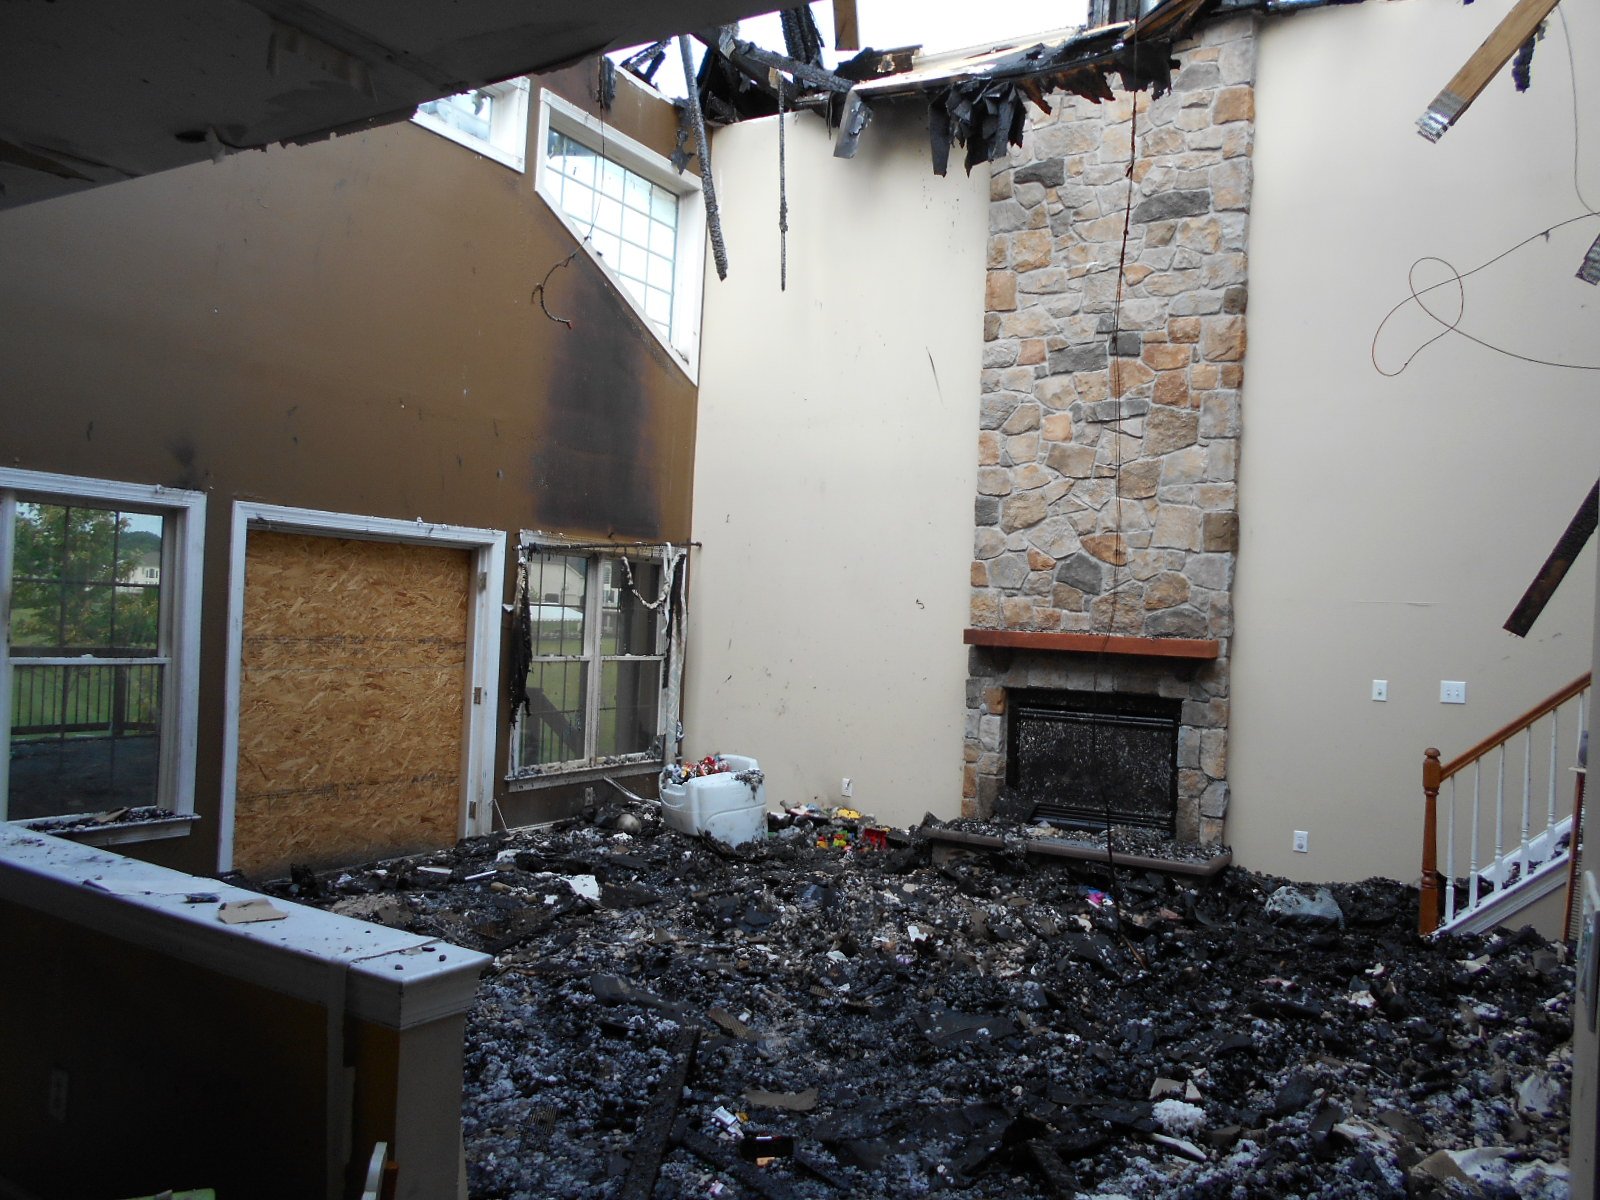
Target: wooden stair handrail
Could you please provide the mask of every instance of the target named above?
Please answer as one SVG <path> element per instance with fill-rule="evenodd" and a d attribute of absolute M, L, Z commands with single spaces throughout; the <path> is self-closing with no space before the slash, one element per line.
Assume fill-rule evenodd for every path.
<path fill-rule="evenodd" d="M 1585 673 L 1447 764 L 1442 764 L 1440 751 L 1430 746 L 1425 752 L 1423 767 L 1423 785 L 1425 804 L 1418 929 L 1424 936 L 1438 929 L 1442 897 L 1440 876 L 1437 867 L 1437 798 L 1443 782 L 1503 744 L 1591 686 L 1591 673 Z"/>
<path fill-rule="evenodd" d="M 1527 712 L 1441 767 L 1440 780 L 1447 779 L 1507 741 L 1589 687 L 1591 683 L 1591 673 L 1586 672 Z"/>

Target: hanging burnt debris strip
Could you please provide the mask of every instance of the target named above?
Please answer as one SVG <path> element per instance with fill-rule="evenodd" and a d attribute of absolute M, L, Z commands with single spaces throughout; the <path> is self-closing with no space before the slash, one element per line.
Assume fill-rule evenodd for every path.
<path fill-rule="evenodd" d="M 1166 0 L 1135 20 L 1119 21 L 1064 37 L 1057 44 L 987 52 L 958 62 L 918 68 L 915 46 L 881 50 L 866 47 L 831 71 L 823 65 L 821 36 L 807 6 L 780 13 L 786 53 L 779 53 L 738 37 L 738 26 L 723 25 L 681 34 L 676 39 L 685 77 L 694 81 L 680 107 L 680 127 L 672 165 L 681 172 L 697 160 L 704 197 L 708 233 L 719 278 L 727 278 L 728 264 L 707 128 L 793 112 L 816 111 L 836 130 L 835 157 L 854 158 L 878 103 L 909 101 L 927 104 L 932 170 L 946 175 L 952 145 L 965 148 L 964 169 L 999 159 L 1022 141 L 1028 102 L 1049 113 L 1048 93 L 1058 89 L 1100 102 L 1114 99 L 1113 76 L 1125 91 L 1163 95 L 1172 87 L 1172 45 L 1217 5 L 1216 0 Z M 643 47 L 622 61 L 621 68 L 652 84 L 669 50 L 665 39 Z M 780 150 L 780 243 L 786 242 L 788 219 L 784 156 Z M 706 46 L 696 68 L 692 39 Z M 786 254 L 782 254 L 781 286 L 787 287 Z"/>
<path fill-rule="evenodd" d="M 951 144 L 966 148 L 965 169 L 1005 156 L 1009 146 L 1021 144 L 1026 102 L 1049 112 L 1047 93 L 1058 89 L 1099 101 L 1114 99 L 1111 76 L 1117 77 L 1124 91 L 1152 90 L 1159 96 L 1169 89 L 1175 64 L 1170 50 L 1216 0 L 1168 0 L 1140 18 L 1086 30 L 1049 47 L 1042 43 L 1015 50 L 987 53 L 921 70 L 913 62 L 914 47 L 878 51 L 868 47 L 830 71 L 821 65 L 820 38 L 807 8 L 791 10 L 783 15 L 787 54 L 779 54 L 738 38 L 735 27 L 724 26 L 696 34 L 707 46 L 686 111 L 692 121 L 696 109 L 714 126 L 777 113 L 780 99 L 771 72 L 781 72 L 787 79 L 794 110 L 821 111 L 839 132 L 835 155 L 852 158 L 878 101 L 919 99 L 927 104 L 934 171 L 945 174 Z M 654 78 L 656 47 L 647 47 L 622 64 L 642 78 Z"/>

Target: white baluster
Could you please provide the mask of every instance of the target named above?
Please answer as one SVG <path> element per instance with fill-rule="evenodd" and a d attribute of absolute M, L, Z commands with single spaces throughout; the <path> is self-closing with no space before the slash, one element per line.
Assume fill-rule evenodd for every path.
<path fill-rule="evenodd" d="M 1505 743 L 1498 747 L 1498 759 L 1494 837 L 1494 854 L 1493 861 L 1498 873 L 1496 886 L 1502 891 L 1505 886 L 1505 866 L 1503 858 L 1503 834 L 1505 767 Z"/>
<path fill-rule="evenodd" d="M 1558 762 L 1559 712 L 1552 714 L 1551 719 L 1546 831 L 1547 857 L 1553 856 L 1555 852 L 1553 828 L 1557 820 L 1557 786 Z"/>
<path fill-rule="evenodd" d="M 1445 906 L 1444 923 L 1447 928 L 1455 916 L 1456 895 L 1454 883 L 1455 877 L 1455 834 L 1456 778 L 1452 775 L 1449 780 L 1449 798 L 1446 819 L 1447 824 L 1446 865 L 1444 885 L 1445 891 Z"/>
<path fill-rule="evenodd" d="M 1481 821 L 1481 758 L 1474 762 L 1473 814 L 1471 832 L 1468 912 L 1475 910 L 1479 899 L 1479 833 Z"/>
<path fill-rule="evenodd" d="M 1532 729 L 1530 725 L 1524 732 L 1523 746 L 1524 756 L 1523 788 L 1519 856 L 1520 862 L 1519 879 L 1526 878 L 1529 872 L 1529 842 L 1531 790 Z"/>

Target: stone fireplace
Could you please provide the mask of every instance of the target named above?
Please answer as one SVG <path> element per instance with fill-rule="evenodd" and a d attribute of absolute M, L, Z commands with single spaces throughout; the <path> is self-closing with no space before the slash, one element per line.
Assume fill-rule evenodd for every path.
<path fill-rule="evenodd" d="M 1136 818 L 1159 790 L 1171 811 L 1139 820 L 1194 840 L 1220 841 L 1228 801 L 1227 750 L 1231 593 L 1238 536 L 1236 473 L 1247 303 L 1246 242 L 1253 137 L 1254 18 L 1243 15 L 1207 25 L 1195 40 L 1177 45 L 1173 91 L 1156 100 L 1144 94 L 1100 104 L 1053 94 L 1050 115 L 1031 108 L 1025 142 L 992 176 L 972 591 L 963 811 L 988 816 L 1003 788 L 1024 778 L 1042 796 L 1126 802 Z M 1103 749 L 1153 738 L 1152 728 L 1109 719 L 1163 713 L 1172 752 L 1164 776 L 1148 757 L 1130 773 Z M 1042 765 L 1012 763 L 1018 739 L 1031 735 L 1050 749 Z M 1047 716 L 1049 704 L 1079 705 L 1076 716 Z M 1108 720 L 1091 721 L 1086 696 Z"/>

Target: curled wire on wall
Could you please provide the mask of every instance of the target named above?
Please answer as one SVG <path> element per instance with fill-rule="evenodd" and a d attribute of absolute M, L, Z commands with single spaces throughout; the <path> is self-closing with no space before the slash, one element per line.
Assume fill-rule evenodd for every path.
<path fill-rule="evenodd" d="M 1587 364 L 1544 359 L 1511 350 L 1461 329 L 1466 309 L 1466 291 L 1462 281 L 1541 238 L 1548 240 L 1556 230 L 1600 215 L 1583 194 L 1580 176 L 1581 118 L 1572 40 L 1565 10 L 1557 8 L 1566 45 L 1572 112 L 1572 187 L 1583 213 L 1541 229 L 1473 268 L 1462 273 L 1449 261 L 1437 256 L 1422 256 L 1413 261 L 1408 271 L 1409 296 L 1398 303 L 1385 314 L 1374 332 L 1369 351 L 1375 370 L 1387 377 L 1399 376 L 1427 347 L 1453 334 L 1491 351 L 1519 361 L 1562 369 L 1600 371 L 1600 364 Z M 1413 303 L 1441 328 L 1410 353 L 1396 369 L 1387 371 L 1378 361 L 1378 342 L 1388 324 L 1403 308 Z M 1434 291 L 1454 286 L 1457 293 L 1456 316 L 1448 321 L 1432 310 L 1423 298 Z M 1420 289 L 1416 285 L 1417 271 L 1424 263 L 1438 263 L 1447 273 L 1447 278 Z"/>
<path fill-rule="evenodd" d="M 602 110 L 599 125 L 600 148 L 598 157 L 602 161 L 607 159 L 608 126 L 604 114 L 610 110 L 615 91 L 615 70 L 602 54 L 596 85 L 596 99 Z M 545 302 L 549 281 L 556 271 L 570 265 L 580 251 L 575 250 L 551 267 L 540 282 L 533 289 L 531 298 L 537 301 L 541 310 L 547 318 L 570 329 L 575 327 L 571 320 L 552 313 Z M 590 208 L 587 227 L 580 239 L 580 245 L 590 245 L 598 214 L 599 179 L 596 179 L 590 197 Z"/>
<path fill-rule="evenodd" d="M 1565 43 L 1571 88 L 1573 127 L 1573 143 L 1572 166 L 1574 191 L 1581 206 L 1589 213 L 1600 212 L 1589 203 L 1583 193 L 1580 181 L 1580 146 L 1581 142 L 1580 109 L 1577 91 L 1577 78 L 1574 59 L 1573 45 L 1565 9 L 1558 7 L 1557 12 L 1562 28 Z"/>
<path fill-rule="evenodd" d="M 541 281 L 533 288 L 531 299 L 537 301 L 541 310 L 547 318 L 570 329 L 575 328 L 571 320 L 552 313 L 548 308 L 545 299 L 549 280 L 556 271 L 569 265 L 577 255 L 577 250 L 552 266 Z"/>
<path fill-rule="evenodd" d="M 1408 297 L 1395 304 L 1380 321 L 1370 343 L 1369 354 L 1375 370 L 1387 377 L 1397 377 L 1428 347 L 1453 333 L 1486 349 L 1513 359 L 1533 364 L 1564 369 L 1592 371 L 1600 370 L 1600 364 L 1588 364 L 1546 359 L 1513 351 L 1460 328 L 1466 313 L 1466 292 L 1463 281 L 1536 241 L 1549 238 L 1556 230 L 1575 223 L 1600 217 L 1600 213 L 1587 212 L 1543 228 L 1463 273 L 1447 260 L 1437 256 L 1422 256 L 1413 261 L 1408 272 Z M 1390 321 L 1412 302 L 1441 328 L 1409 354 L 1396 369 L 1385 369 L 1378 360 L 1378 343 Z M 1453 285 L 1457 291 L 1456 315 L 1448 319 L 1432 309 L 1424 298 L 1434 292 Z M 1421 288 L 1417 286 L 1417 271 L 1422 265 L 1430 262 L 1440 264 L 1449 275 L 1445 280 Z"/>

